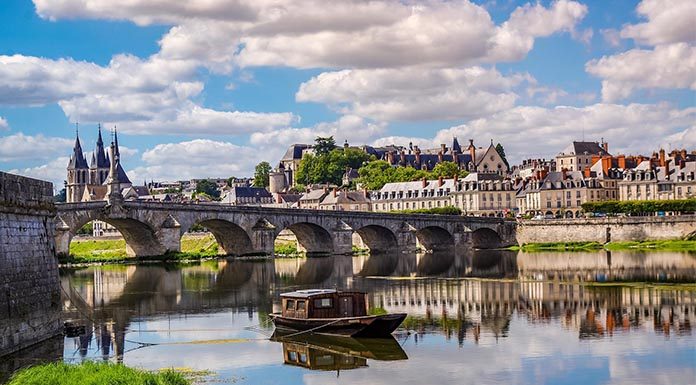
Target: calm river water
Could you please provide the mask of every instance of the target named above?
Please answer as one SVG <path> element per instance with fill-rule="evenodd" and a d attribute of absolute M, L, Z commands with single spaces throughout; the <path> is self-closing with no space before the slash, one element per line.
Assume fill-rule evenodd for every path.
<path fill-rule="evenodd" d="M 220 260 L 191 265 L 113 265 L 62 270 L 64 317 L 87 327 L 84 334 L 51 340 L 0 365 L 0 383 L 18 366 L 49 360 L 111 360 L 146 369 L 183 368 L 198 371 L 199 380 L 209 383 L 261 384 L 586 384 L 603 383 L 696 384 L 696 338 L 691 326 L 696 324 L 696 254 L 651 252 L 527 253 L 482 251 L 456 257 L 450 254 L 347 256 L 302 259 L 248 260 Z M 410 314 L 403 327 L 394 334 L 394 339 L 378 341 L 305 337 L 286 342 L 269 341 L 272 330 L 265 315 L 279 309 L 279 293 L 302 288 L 333 288 L 366 290 L 370 307 Z M 688 285 L 635 284 L 629 282 L 684 283 Z"/>

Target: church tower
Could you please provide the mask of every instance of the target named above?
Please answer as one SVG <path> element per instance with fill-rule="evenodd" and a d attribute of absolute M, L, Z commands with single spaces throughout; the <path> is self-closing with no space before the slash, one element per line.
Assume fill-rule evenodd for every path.
<path fill-rule="evenodd" d="M 85 189 L 89 182 L 89 167 L 85 158 L 83 152 L 79 138 L 79 133 L 76 126 L 76 138 L 73 150 L 73 153 L 70 158 L 67 168 L 66 199 L 67 203 L 81 201 Z"/>
<path fill-rule="evenodd" d="M 90 167 L 90 185 L 102 185 L 107 179 L 109 172 L 110 163 L 104 147 L 101 130 L 101 125 L 98 126 L 98 137 L 95 150 L 92 156 Z"/>

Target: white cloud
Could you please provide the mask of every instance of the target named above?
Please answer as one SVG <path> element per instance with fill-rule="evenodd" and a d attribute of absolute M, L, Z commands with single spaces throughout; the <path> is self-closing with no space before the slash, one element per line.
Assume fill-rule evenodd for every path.
<path fill-rule="evenodd" d="M 175 134 L 179 133 L 239 135 L 243 133 L 267 130 L 289 125 L 296 118 L 290 113 L 268 113 L 237 111 L 220 111 L 203 107 L 191 100 L 203 91 L 203 83 L 192 80 L 197 64 L 193 62 L 160 59 L 156 55 L 145 60 L 129 55 L 116 55 L 105 68 L 92 63 L 65 59 L 53 60 L 19 55 L 9 56 L 0 56 L 0 104 L 13 105 L 38 105 L 57 102 L 72 121 L 89 122 L 100 122 L 118 126 L 122 132 L 136 134 Z"/>
<path fill-rule="evenodd" d="M 617 47 L 621 45 L 621 38 L 620 33 L 618 30 L 609 28 L 610 29 L 604 29 L 600 30 L 600 32 L 605 41 L 612 47 Z"/>
<path fill-rule="evenodd" d="M 659 146 L 677 148 L 693 146 L 694 142 L 688 134 L 694 131 L 693 123 L 696 119 L 696 108 L 676 109 L 666 104 L 637 104 L 623 105 L 599 103 L 581 108 L 561 106 L 549 108 L 520 106 L 491 116 L 439 131 L 435 137 L 433 143 L 450 143 L 453 136 L 457 136 L 460 140 L 474 138 L 478 146 L 488 145 L 490 139 L 503 144 L 510 159 L 516 161 L 529 157 L 553 157 L 572 140 L 586 139 L 599 141 L 601 137 L 610 143 L 610 152 L 632 154 L 640 153 L 649 154 Z"/>
<path fill-rule="evenodd" d="M 9 125 L 6 119 L 0 116 L 0 130 L 5 130 L 9 129 Z"/>
<path fill-rule="evenodd" d="M 515 74 L 509 77 L 502 76 L 497 70 L 474 67 L 459 69 L 425 69 L 416 67 L 394 69 L 361 69 L 326 72 L 314 77 L 301 85 L 296 95 L 297 102 L 318 102 L 332 105 L 341 112 L 383 121 L 405 120 L 452 119 L 466 119 L 483 116 L 513 107 L 517 96 L 512 89 L 523 81 L 529 79 L 528 75 Z"/>
<path fill-rule="evenodd" d="M 592 60 L 586 64 L 586 71 L 602 79 L 602 100 L 611 102 L 629 97 L 636 89 L 651 88 L 660 88 L 664 89 L 677 88 L 689 88 L 696 91 L 696 47 L 685 43 L 675 43 L 667 45 L 661 45 L 652 50 L 633 49 L 623 53 L 611 56 L 605 56 L 598 60 Z"/>
<path fill-rule="evenodd" d="M 21 133 L 0 137 L 0 161 L 19 161 L 52 159 L 58 156 L 68 154 L 74 143 L 72 140 L 58 137 L 47 137 L 41 134 L 33 136 Z M 68 165 L 66 161 L 64 166 Z"/>
<path fill-rule="evenodd" d="M 621 31 L 621 38 L 631 38 L 641 44 L 654 45 L 652 46 L 680 42 L 689 42 L 693 43 L 696 38 L 696 25 L 694 21 L 696 18 L 696 2 L 685 0 L 643 0 L 637 7 L 637 13 L 648 19 L 648 21 L 643 23 L 625 26 Z"/>
<path fill-rule="evenodd" d="M 609 102 L 627 98 L 637 89 L 664 89 L 689 88 L 696 91 L 696 48 L 693 44 L 696 36 L 696 3 L 692 1 L 674 0 L 644 0 L 637 7 L 638 14 L 648 19 L 647 22 L 624 26 L 620 33 L 613 30 L 602 31 L 605 38 L 613 47 L 620 44 L 619 38 L 632 39 L 637 43 L 654 46 L 654 49 L 632 49 L 622 53 L 591 61 L 586 64 L 586 71 L 602 79 L 602 97 L 604 101 Z"/>
<path fill-rule="evenodd" d="M 196 139 L 184 142 L 160 144 L 144 152 L 142 158 L 144 165 L 127 171 L 129 176 L 133 181 L 148 180 L 172 180 L 207 177 L 252 176 L 254 167 L 259 160 L 258 150 L 250 147 L 239 146 L 228 142 L 203 139 Z"/>
<path fill-rule="evenodd" d="M 67 175 L 66 169 L 69 161 L 69 157 L 58 157 L 43 165 L 32 167 L 8 170 L 9 173 L 21 175 L 52 182 L 54 187 L 54 191 L 58 191 L 64 187 L 64 182 Z"/>

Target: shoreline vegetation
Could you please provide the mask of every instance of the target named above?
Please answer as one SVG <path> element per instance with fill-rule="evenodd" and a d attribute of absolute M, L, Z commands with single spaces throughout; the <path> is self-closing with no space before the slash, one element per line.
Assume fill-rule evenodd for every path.
<path fill-rule="evenodd" d="M 59 263 L 63 265 L 78 264 L 107 263 L 142 262 L 190 262 L 201 261 L 227 257 L 218 253 L 218 244 L 212 234 L 187 234 L 181 238 L 181 251 L 169 253 L 163 255 L 135 258 L 127 256 L 125 239 L 121 238 L 111 238 L 101 239 L 93 237 L 75 238 L 70 245 L 70 256 L 58 256 Z M 307 253 L 298 249 L 295 241 L 280 241 L 275 244 L 274 253 L 277 258 L 299 258 L 306 257 Z M 352 255 L 363 255 L 369 253 L 369 249 L 353 246 Z M 251 258 L 266 257 L 265 255 L 246 255 L 242 258 Z"/>
<path fill-rule="evenodd" d="M 696 252 L 696 240 L 657 240 L 655 241 L 634 241 L 612 242 L 604 244 L 596 242 L 564 242 L 542 243 L 530 243 L 519 246 L 513 246 L 508 248 L 508 250 L 520 250 L 524 252 L 565 251 L 596 251 L 600 250 L 617 251 L 679 251 Z"/>
<path fill-rule="evenodd" d="M 60 362 L 37 365 L 23 369 L 15 373 L 7 385 L 36 385 L 55 384 L 68 385 L 91 384 L 147 385 L 191 385 L 192 381 L 180 373 L 171 369 L 153 372 L 129 367 L 122 364 L 104 363 L 86 361 L 79 364 L 72 364 Z"/>

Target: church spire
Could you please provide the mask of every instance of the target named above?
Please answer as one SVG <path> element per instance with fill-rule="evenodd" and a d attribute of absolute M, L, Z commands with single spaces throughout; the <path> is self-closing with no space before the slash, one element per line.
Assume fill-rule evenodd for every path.
<path fill-rule="evenodd" d="M 98 124 L 98 140 L 97 138 L 95 153 L 96 163 L 94 166 L 101 169 L 109 169 L 109 163 L 104 146 L 101 130 L 101 124 Z"/>
<path fill-rule="evenodd" d="M 83 152 L 79 138 L 79 126 L 76 122 L 75 133 L 76 131 L 76 137 L 72 155 L 68 165 L 68 169 L 80 169 L 89 168 L 88 164 Z"/>

